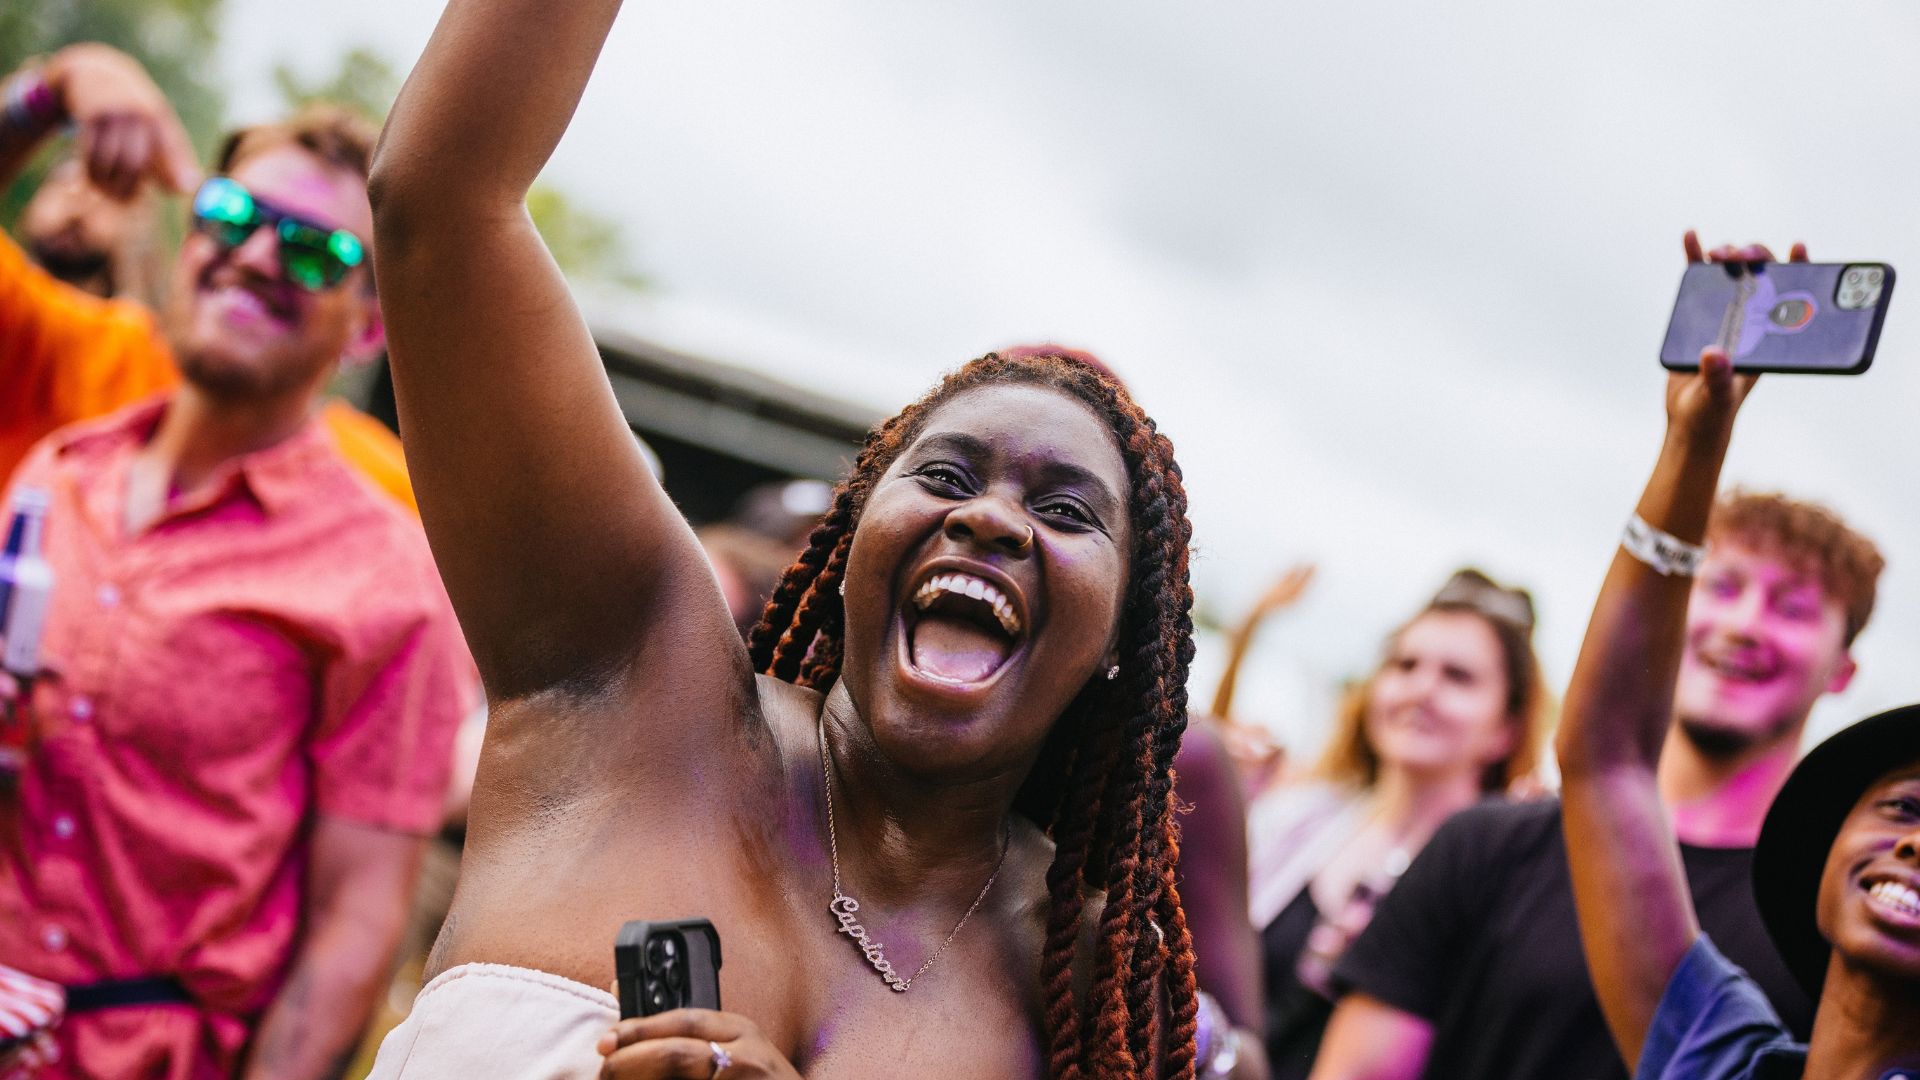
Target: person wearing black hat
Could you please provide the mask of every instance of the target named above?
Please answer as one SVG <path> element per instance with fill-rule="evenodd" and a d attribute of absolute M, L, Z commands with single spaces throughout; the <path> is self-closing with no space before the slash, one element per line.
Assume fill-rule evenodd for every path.
<path fill-rule="evenodd" d="M 1622 1053 L 1646 1080 L 1920 1079 L 1920 706 L 1874 716 L 1828 740 L 1795 767 L 1768 813 L 1754 856 L 1755 893 L 1767 928 L 1795 975 L 1819 1000 L 1809 1045 L 1795 1044 L 1754 983 L 1701 933 L 1654 774 L 1674 708 L 1674 688 L 1683 650 L 1690 576 L 1705 553 L 1700 543 L 1737 411 L 1755 377 L 1735 374 L 1725 351 L 1713 346 L 1702 354 L 1700 372 L 1670 375 L 1667 393 L 1668 429 L 1662 452 L 1603 585 L 1568 693 L 1557 744 L 1563 779 L 1563 816 L 1582 944 L 1606 1022 Z M 1716 261 L 1747 265 L 1772 259 L 1763 247 L 1716 251 Z M 1830 606 L 1809 616 L 1839 621 L 1843 615 Z"/>

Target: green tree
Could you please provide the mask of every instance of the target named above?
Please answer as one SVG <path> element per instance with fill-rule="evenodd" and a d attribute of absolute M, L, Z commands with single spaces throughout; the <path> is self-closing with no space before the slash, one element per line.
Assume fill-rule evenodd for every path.
<path fill-rule="evenodd" d="M 560 267 L 570 276 L 611 282 L 637 288 L 647 284 L 627 263 L 624 240 L 618 224 L 581 208 L 556 187 L 545 182 L 535 184 L 527 199 L 529 213 Z M 377 122 L 383 121 L 403 82 L 392 62 L 370 48 L 358 45 L 343 56 L 331 74 L 316 78 L 302 74 L 284 62 L 277 64 L 272 78 L 289 110 L 319 100 L 350 107 Z"/>
<path fill-rule="evenodd" d="M 306 78 L 284 61 L 276 65 L 272 79 L 289 110 L 317 101 L 324 101 L 350 108 L 376 122 L 383 122 L 400 88 L 401 79 L 393 64 L 380 54 L 364 46 L 355 46 L 342 58 L 331 75 L 315 79 Z"/>
<path fill-rule="evenodd" d="M 529 214 L 557 263 L 568 276 L 605 281 L 636 289 L 646 288 L 650 282 L 643 275 L 633 270 L 627 260 L 623 236 L 618 224 L 581 208 L 556 187 L 544 182 L 535 182 L 526 199 Z"/>
<path fill-rule="evenodd" d="M 100 40 L 138 57 L 172 101 L 196 145 L 204 152 L 211 148 L 221 129 L 225 102 L 223 90 L 214 78 L 218 20 L 224 0 L 0 0 L 0 73 L 12 71 L 31 56 L 49 53 L 69 43 Z M 22 174 L 0 197 L 0 223 L 10 225 L 44 174 L 44 162 Z"/>

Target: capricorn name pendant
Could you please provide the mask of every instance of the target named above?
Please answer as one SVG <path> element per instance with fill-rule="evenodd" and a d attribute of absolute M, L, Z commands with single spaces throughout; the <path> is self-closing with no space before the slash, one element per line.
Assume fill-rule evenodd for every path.
<path fill-rule="evenodd" d="M 838 924 L 838 932 L 849 936 L 881 978 L 896 992 L 906 992 L 911 980 L 901 978 L 885 956 L 883 946 L 875 941 L 855 917 L 860 905 L 853 897 L 837 894 L 828 905 Z"/>

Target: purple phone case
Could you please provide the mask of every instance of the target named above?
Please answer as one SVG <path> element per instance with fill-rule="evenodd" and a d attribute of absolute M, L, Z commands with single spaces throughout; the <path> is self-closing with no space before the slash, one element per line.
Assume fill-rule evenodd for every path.
<path fill-rule="evenodd" d="M 1730 350 L 1737 370 L 1858 375 L 1870 366 L 1896 279 L 1892 266 L 1880 263 L 1767 263 L 1749 271 L 1751 287 L 1738 312 L 1728 312 L 1741 293 L 1741 280 L 1720 264 L 1693 264 L 1685 271 L 1661 352 L 1661 363 L 1670 370 L 1696 370 L 1701 349 L 1719 342 L 1732 323 Z M 1843 272 L 1852 267 L 1877 268 L 1885 274 L 1880 294 L 1872 307 L 1855 310 L 1843 309 L 1836 302 Z"/>

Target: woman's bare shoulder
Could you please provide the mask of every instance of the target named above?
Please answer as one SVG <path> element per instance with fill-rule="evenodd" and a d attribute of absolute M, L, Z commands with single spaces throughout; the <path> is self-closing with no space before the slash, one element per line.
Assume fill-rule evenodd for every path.
<path fill-rule="evenodd" d="M 768 675 L 757 675 L 754 681 L 760 722 L 752 725 L 752 738 L 766 741 L 787 766 L 804 758 L 797 757 L 801 751 L 817 756 L 818 727 L 825 696 L 817 690 L 800 687 Z"/>

